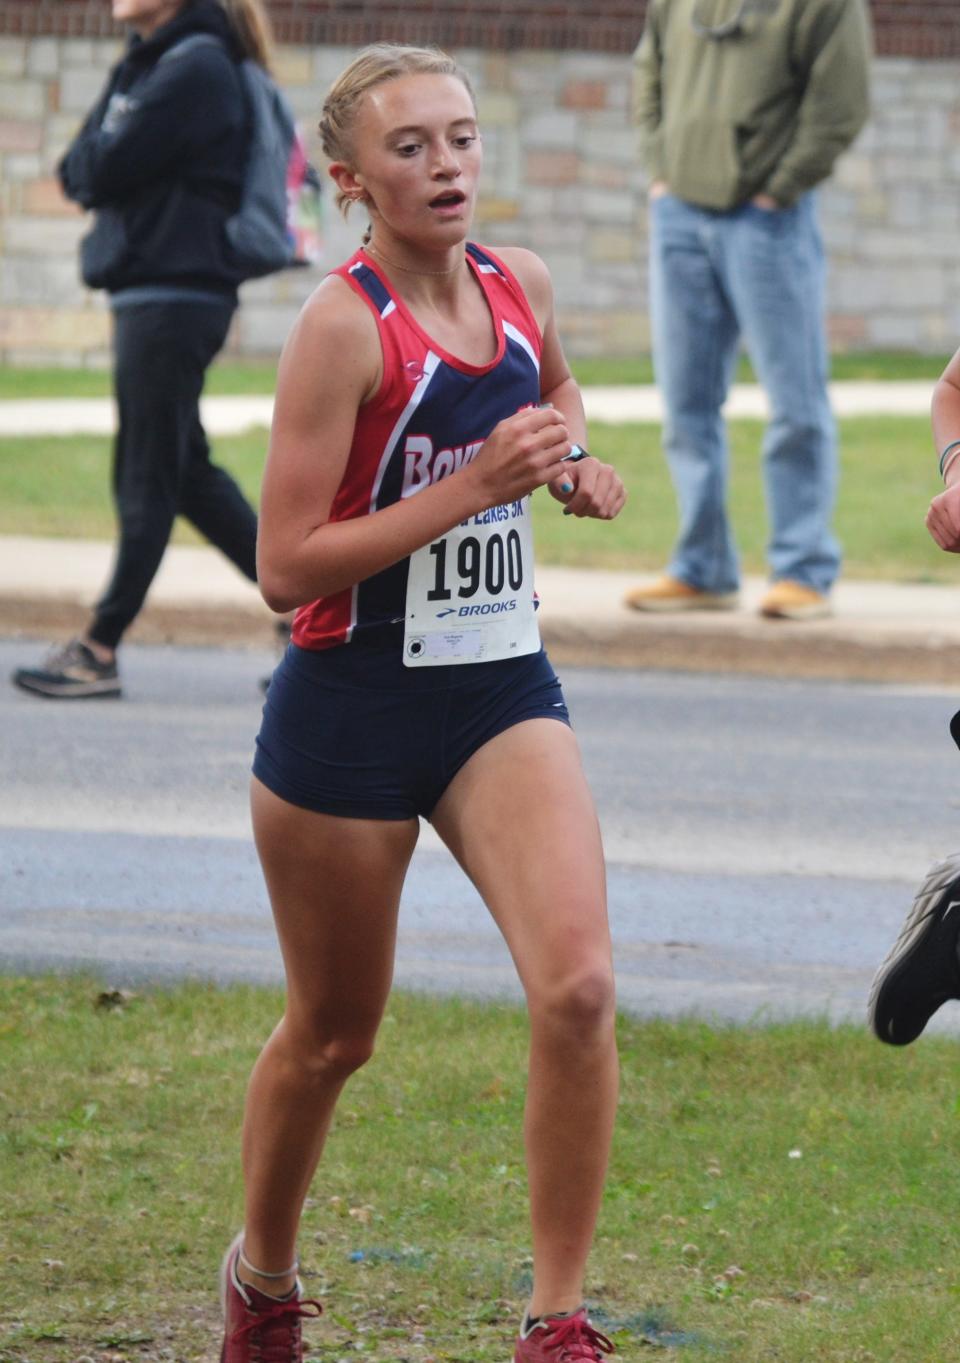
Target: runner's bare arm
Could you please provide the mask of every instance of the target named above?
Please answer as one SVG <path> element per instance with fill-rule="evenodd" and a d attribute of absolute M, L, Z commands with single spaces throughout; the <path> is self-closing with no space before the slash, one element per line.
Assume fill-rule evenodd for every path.
<path fill-rule="evenodd" d="M 541 381 L 541 400 L 562 413 L 572 441 L 586 447 L 586 422 L 579 387 L 571 373 L 564 354 L 556 325 L 553 287 L 547 267 L 534 253 L 520 248 L 509 248 L 500 253 L 522 286 L 542 332 Z M 621 480 L 612 466 L 592 457 L 574 464 L 566 464 L 564 474 L 550 482 L 549 490 L 572 516 L 611 519 L 617 515 L 624 504 L 626 493 Z"/>
<path fill-rule="evenodd" d="M 934 439 L 938 455 L 947 445 L 960 438 L 960 350 L 952 358 L 934 388 L 931 410 L 931 416 Z"/>
<path fill-rule="evenodd" d="M 951 458 L 952 450 L 947 457 L 945 479 L 946 489 L 932 499 L 926 515 L 926 526 L 933 539 L 946 552 L 960 553 L 960 453 Z M 933 433 L 937 453 L 942 455 L 953 442 L 960 439 L 960 350 L 951 359 L 934 390 L 931 414 Z"/>
<path fill-rule="evenodd" d="M 499 423 L 472 462 L 450 476 L 393 505 L 347 521 L 329 522 L 330 510 L 346 469 L 358 411 L 378 391 L 382 360 L 375 322 L 365 305 L 341 279 L 331 276 L 317 288 L 295 325 L 281 358 L 269 451 L 263 481 L 258 542 L 258 578 L 261 592 L 270 608 L 282 612 L 346 588 L 394 564 L 475 513 L 522 497 L 562 472 L 570 441 L 561 412 L 553 409 L 527 409 Z"/>

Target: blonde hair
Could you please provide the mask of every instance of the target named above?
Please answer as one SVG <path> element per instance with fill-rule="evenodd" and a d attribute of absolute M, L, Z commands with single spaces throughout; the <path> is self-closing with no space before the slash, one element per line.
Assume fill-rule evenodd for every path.
<path fill-rule="evenodd" d="M 256 62 L 266 70 L 270 70 L 272 58 L 273 38 L 270 22 L 261 0 L 219 0 L 226 13 L 232 30 L 243 51 L 244 56 Z"/>
<path fill-rule="evenodd" d="M 467 74 L 454 58 L 438 48 L 389 43 L 375 43 L 364 48 L 334 82 L 324 102 L 319 127 L 323 150 L 331 161 L 351 162 L 353 153 L 351 135 L 360 102 L 368 91 L 378 85 L 406 75 L 423 74 L 450 75 L 460 80 L 475 105 L 475 96 Z M 338 189 L 335 200 L 338 208 L 346 215 L 352 200 Z"/>

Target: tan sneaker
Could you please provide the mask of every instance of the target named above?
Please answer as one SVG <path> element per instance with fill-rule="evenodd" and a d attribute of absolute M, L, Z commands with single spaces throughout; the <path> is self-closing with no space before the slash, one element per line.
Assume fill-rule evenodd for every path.
<path fill-rule="evenodd" d="M 714 593 L 699 589 L 669 575 L 664 574 L 651 584 L 630 589 L 624 596 L 624 604 L 635 611 L 662 612 L 700 610 L 731 610 L 737 607 L 739 600 L 738 593 Z"/>
<path fill-rule="evenodd" d="M 803 621 L 827 617 L 833 612 L 828 596 L 796 581 L 785 579 L 774 583 L 760 602 L 759 613 L 765 617 Z"/>

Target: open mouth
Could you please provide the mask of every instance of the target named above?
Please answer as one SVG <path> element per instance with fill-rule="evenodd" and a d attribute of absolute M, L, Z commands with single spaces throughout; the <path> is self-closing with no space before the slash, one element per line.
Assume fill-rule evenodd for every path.
<path fill-rule="evenodd" d="M 461 190 L 451 189 L 442 193 L 429 201 L 430 208 L 450 208 L 455 207 L 465 202 L 466 196 Z"/>

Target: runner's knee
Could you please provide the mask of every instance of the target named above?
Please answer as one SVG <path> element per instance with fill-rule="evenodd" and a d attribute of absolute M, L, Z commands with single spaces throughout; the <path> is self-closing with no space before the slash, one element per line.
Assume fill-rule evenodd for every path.
<path fill-rule="evenodd" d="M 533 1023 L 562 1036 L 570 1044 L 594 1040 L 612 1025 L 615 1008 L 615 991 L 612 969 L 606 961 L 578 966 L 544 984 L 532 993 L 529 1003 Z"/>
<path fill-rule="evenodd" d="M 318 1021 L 311 1023 L 300 1023 L 285 1028 L 288 1052 L 309 1078 L 322 1082 L 344 1080 L 369 1061 L 375 1051 L 376 1027 L 364 1025 L 339 1025 L 334 1021 Z"/>

